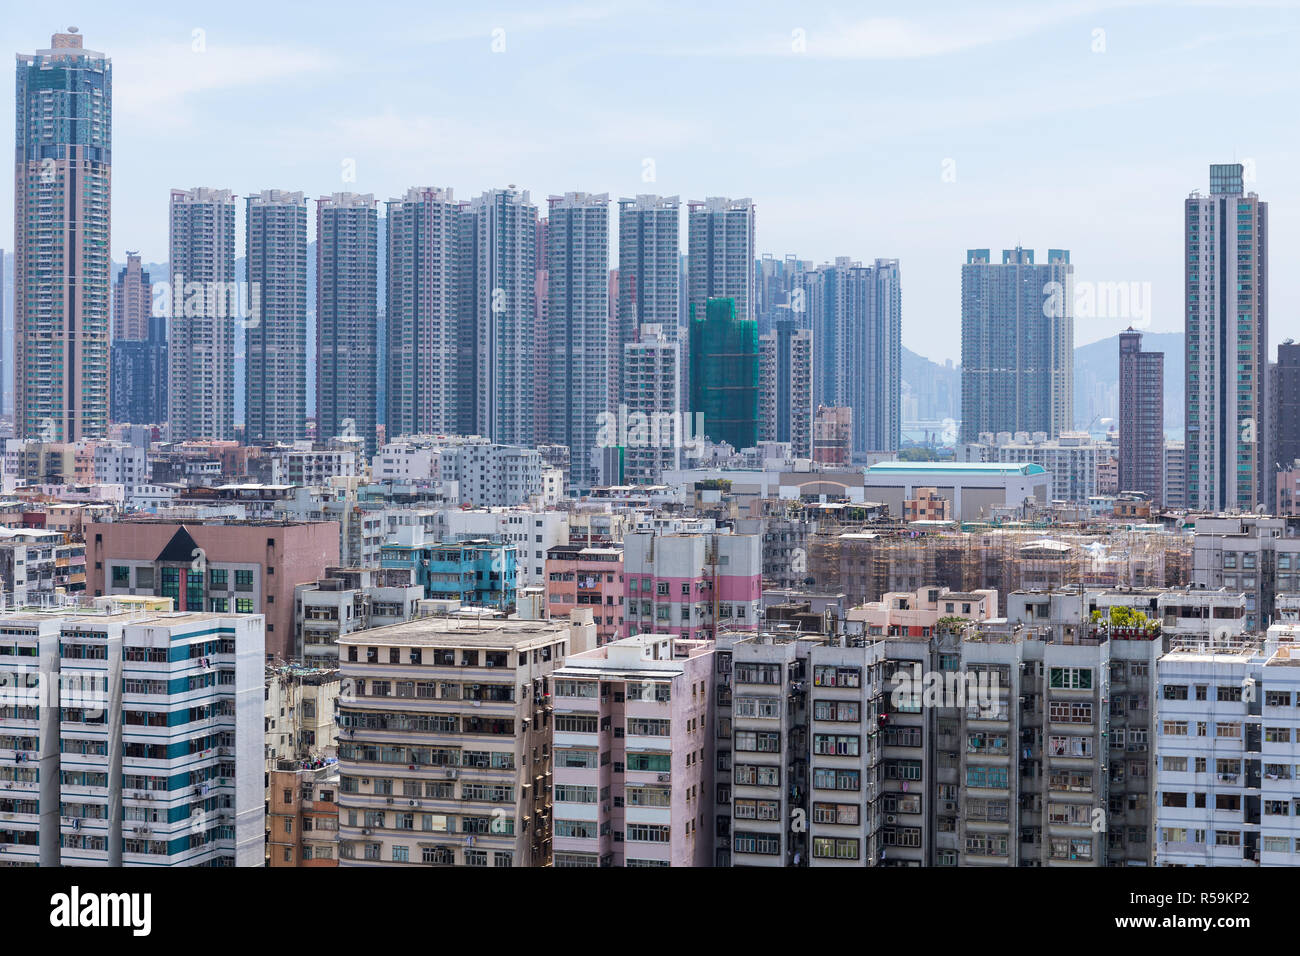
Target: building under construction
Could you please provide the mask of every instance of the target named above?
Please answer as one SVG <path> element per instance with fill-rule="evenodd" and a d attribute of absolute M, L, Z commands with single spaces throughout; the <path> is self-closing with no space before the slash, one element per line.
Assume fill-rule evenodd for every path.
<path fill-rule="evenodd" d="M 1006 613 L 1005 596 L 1017 590 L 1050 590 L 1065 587 L 1177 587 L 1189 583 L 1191 567 L 1191 538 L 1182 535 L 1132 530 L 1045 533 L 1041 530 L 991 530 L 921 534 L 914 532 L 864 531 L 812 535 L 809 539 L 808 571 L 822 590 L 844 591 L 851 606 L 882 599 L 885 593 L 935 586 L 962 592 L 994 587 L 1001 597 L 1000 613 Z"/>

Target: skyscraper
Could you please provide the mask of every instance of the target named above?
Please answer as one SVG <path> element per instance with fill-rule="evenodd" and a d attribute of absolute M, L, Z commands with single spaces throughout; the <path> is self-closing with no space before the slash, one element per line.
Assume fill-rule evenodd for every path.
<path fill-rule="evenodd" d="M 761 337 L 771 331 L 777 322 L 787 320 L 793 321 L 797 327 L 805 327 L 807 316 L 803 301 L 797 290 L 801 288 L 804 273 L 814 268 L 814 263 L 789 255 L 779 260 L 769 254 L 764 254 L 755 264 L 755 315 Z"/>
<path fill-rule="evenodd" d="M 760 393 L 759 440 L 789 442 L 794 457 L 812 458 L 813 385 L 812 380 L 813 338 L 810 330 L 797 328 L 789 318 L 775 321 L 770 332 L 760 336 Z"/>
<path fill-rule="evenodd" d="M 462 376 L 464 420 L 462 431 L 477 434 L 496 442 L 532 445 L 536 443 L 534 391 L 526 386 L 534 380 L 537 210 L 527 191 L 510 187 L 488 191 L 471 201 L 468 212 L 472 219 L 468 250 L 466 320 L 461 341 L 462 363 L 468 351 L 473 374 Z"/>
<path fill-rule="evenodd" d="M 111 180 L 112 72 L 108 56 L 83 48 L 83 37 L 73 28 L 53 35 L 50 49 L 18 55 L 16 83 L 15 240 L 14 286 L 24 292 L 15 296 L 15 429 L 18 437 L 70 441 L 107 436 L 109 401 L 110 192 Z"/>
<path fill-rule="evenodd" d="M 1275 472 L 1278 467 L 1284 468 L 1293 464 L 1300 456 L 1300 345 L 1289 339 L 1278 346 L 1277 361 L 1271 368 L 1270 393 L 1272 416 L 1271 462 L 1266 463 Z"/>
<path fill-rule="evenodd" d="M 1208 510 L 1251 509 L 1267 500 L 1270 485 L 1265 472 L 1274 468 L 1267 445 L 1270 435 L 1268 419 L 1267 205 L 1255 193 L 1245 194 L 1242 164 L 1211 165 L 1209 195 L 1193 192 L 1185 202 L 1185 250 L 1186 298 L 1185 331 L 1187 507 Z"/>
<path fill-rule="evenodd" d="M 152 300 L 150 276 L 143 268 L 140 254 L 128 250 L 126 264 L 120 271 L 113 288 L 112 340 L 142 340 L 148 337 Z"/>
<path fill-rule="evenodd" d="M 451 189 L 410 188 L 404 197 L 387 202 L 386 345 L 387 358 L 386 433 L 389 440 L 404 435 L 455 432 L 462 428 L 462 389 L 473 381 L 462 383 L 462 375 L 473 374 L 468 355 L 472 344 L 462 341 L 467 230 L 466 204 L 455 200 Z"/>
<path fill-rule="evenodd" d="M 1073 271 L 1068 251 L 1049 249 L 1047 263 L 1035 264 L 1033 251 L 1019 248 L 1003 251 L 1001 264 L 992 263 L 988 249 L 969 249 L 962 271 L 962 373 L 961 442 L 977 442 L 980 432 L 1045 432 L 1050 440 L 1072 427 L 1073 401 Z"/>
<path fill-rule="evenodd" d="M 748 198 L 733 200 L 724 196 L 688 202 L 688 279 L 686 312 L 678 320 L 684 324 L 690 323 L 692 316 L 703 319 L 709 299 L 726 297 L 735 300 L 735 316 L 741 321 L 754 319 L 755 227 L 755 204 Z M 683 370 L 690 370 L 691 361 L 688 336 L 683 336 Z M 683 410 L 689 410 L 689 397 L 683 395 Z M 684 380 L 691 381 L 689 371 Z"/>
<path fill-rule="evenodd" d="M 1164 482 L 1163 353 L 1142 350 L 1140 333 L 1131 328 L 1119 336 L 1119 487 L 1121 491 L 1138 491 L 1150 494 L 1153 507 L 1162 503 Z"/>
<path fill-rule="evenodd" d="M 203 188 L 171 191 L 169 235 L 171 286 L 168 309 L 168 419 L 173 440 L 232 440 L 235 436 L 235 331 L 238 324 L 251 322 L 261 308 L 248 284 L 238 285 L 235 276 L 235 197 L 230 190 Z"/>
<path fill-rule="evenodd" d="M 834 263 L 803 272 L 795 291 L 795 303 L 807 313 L 794 312 L 800 325 L 812 329 L 814 404 L 852 409 L 853 450 L 860 455 L 873 451 L 894 452 L 899 446 L 901 427 L 901 279 L 898 259 L 878 259 L 868 267 L 847 257 L 838 257 Z"/>
<path fill-rule="evenodd" d="M 248 281 L 261 303 L 260 316 L 248 319 L 246 336 L 245 439 L 249 444 L 297 441 L 306 436 L 307 282 L 307 203 L 302 193 L 271 189 L 246 198 L 246 247 Z"/>
<path fill-rule="evenodd" d="M 586 492 L 599 483 L 599 473 L 592 460 L 600 417 L 608 408 L 608 226 L 609 222 L 608 195 L 575 192 L 550 197 L 546 242 L 548 283 L 547 336 L 549 390 L 549 441 L 570 447 L 570 482 L 573 489 Z"/>
<path fill-rule="evenodd" d="M 626 409 L 627 434 L 623 442 L 623 482 L 631 484 L 654 484 L 660 482 L 664 472 L 681 467 L 682 445 L 695 435 L 685 436 L 686 424 L 679 415 L 679 344 L 660 324 L 640 324 L 637 341 L 625 344 L 623 355 L 624 368 L 622 404 Z"/>
<path fill-rule="evenodd" d="M 619 199 L 619 230 L 617 308 L 613 320 L 616 349 L 610 356 L 612 394 L 622 395 L 624 345 L 639 341 L 638 327 L 647 324 L 657 325 L 672 342 L 679 340 L 680 204 L 678 196 L 639 195 L 635 198 Z"/>
<path fill-rule="evenodd" d="M 735 451 L 755 447 L 758 439 L 759 399 L 759 360 L 756 320 L 738 318 L 734 299 L 714 298 L 707 301 L 704 314 L 693 314 L 690 329 L 690 352 L 692 356 L 690 391 L 690 410 L 701 415 L 704 435 L 711 441 L 729 443 Z"/>
<path fill-rule="evenodd" d="M 377 307 L 378 216 L 373 194 L 338 193 L 317 200 L 317 267 L 316 271 L 317 361 L 316 412 L 317 436 L 324 440 L 335 436 L 363 438 L 367 455 L 376 453 Z"/>
<path fill-rule="evenodd" d="M 111 371 L 110 419 L 115 422 L 123 422 L 159 424 L 167 420 L 167 347 L 165 317 L 160 307 L 158 315 L 154 315 L 150 274 L 143 270 L 140 255 L 128 251 L 127 263 L 120 271 L 114 286 L 113 339 L 110 351 Z"/>

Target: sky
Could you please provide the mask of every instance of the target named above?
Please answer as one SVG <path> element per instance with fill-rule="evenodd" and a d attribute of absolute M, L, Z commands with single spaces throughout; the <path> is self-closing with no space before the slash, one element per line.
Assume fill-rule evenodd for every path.
<path fill-rule="evenodd" d="M 266 188 L 302 190 L 311 198 L 347 189 L 392 199 L 414 185 L 450 186 L 461 199 L 510 183 L 529 190 L 544 210 L 547 195 L 579 190 L 611 195 L 748 196 L 756 202 L 757 251 L 812 260 L 899 258 L 902 277 L 904 345 L 937 361 L 960 358 L 960 267 L 968 248 L 1069 248 L 1078 285 L 1122 283 L 1130 298 L 1076 317 L 1076 345 L 1108 336 L 1131 324 L 1157 331 L 1182 331 L 1182 202 L 1193 189 L 1207 190 L 1210 163 L 1245 161 L 1251 189 L 1270 203 L 1271 341 L 1294 335 L 1300 292 L 1285 265 L 1300 258 L 1300 138 L 1295 121 L 1300 0 L 1204 2 L 763 3 L 648 3 L 613 0 L 495 4 L 368 2 L 221 2 L 112 5 L 96 2 L 7 5 L 0 31 L 11 53 L 47 48 L 50 34 L 76 25 L 89 48 L 109 54 L 114 67 L 113 257 L 138 249 L 147 261 L 166 261 L 168 190 L 203 185 L 249 193 Z M 0 246 L 12 244 L 12 178 L 0 176 Z M 13 103 L 13 70 L 0 71 L 0 102 Z"/>

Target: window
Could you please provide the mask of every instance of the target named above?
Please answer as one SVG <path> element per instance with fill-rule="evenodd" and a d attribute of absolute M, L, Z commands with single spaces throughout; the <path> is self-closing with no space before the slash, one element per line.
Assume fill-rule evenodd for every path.
<path fill-rule="evenodd" d="M 839 735 L 815 734 L 813 739 L 814 743 L 814 754 L 823 755 L 857 756 L 859 752 L 859 737 L 855 735 Z"/>
<path fill-rule="evenodd" d="M 780 855 L 780 839 L 778 835 L 741 831 L 737 831 L 733 838 L 733 849 L 737 853 L 768 855 Z"/>
<path fill-rule="evenodd" d="M 666 719 L 634 718 L 628 718 L 627 725 L 627 734 L 632 735 L 659 736 L 670 736 L 670 727 L 671 721 Z"/>
<path fill-rule="evenodd" d="M 556 732 L 581 733 L 593 734 L 598 732 L 597 719 L 596 715 L 557 714 L 554 717 L 554 728 Z"/>
<path fill-rule="evenodd" d="M 814 668 L 814 686 L 839 687 L 845 687 L 856 688 L 861 686 L 861 668 L 849 667 L 840 667 L 833 665 L 819 665 Z"/>
<path fill-rule="evenodd" d="M 780 753 L 780 734 L 775 732 L 735 731 L 734 739 L 734 749 L 739 752 L 749 752 Z"/>
<path fill-rule="evenodd" d="M 671 755 L 667 753 L 644 753 L 628 752 L 626 770 L 631 771 L 669 772 L 671 768 Z"/>
<path fill-rule="evenodd" d="M 670 842 L 671 827 L 666 825 L 638 824 L 628 824 L 626 832 L 626 841 L 631 842 L 641 842 L 664 843 Z"/>
<path fill-rule="evenodd" d="M 816 720 L 835 722 L 860 722 L 860 703 L 855 701 L 841 701 L 822 700 L 814 702 L 814 716 Z"/>
<path fill-rule="evenodd" d="M 859 860 L 859 851 L 860 841 L 856 839 L 842 838 L 817 837 L 813 841 L 813 857 L 820 858 L 851 860 Z"/>
<path fill-rule="evenodd" d="M 1050 672 L 1050 687 L 1054 689 L 1068 689 L 1089 690 L 1093 688 L 1092 670 L 1087 668 L 1065 667 L 1051 667 Z"/>
<path fill-rule="evenodd" d="M 819 824 L 850 825 L 856 826 L 859 822 L 859 806 L 855 804 L 814 803 L 813 810 L 814 822 Z"/>

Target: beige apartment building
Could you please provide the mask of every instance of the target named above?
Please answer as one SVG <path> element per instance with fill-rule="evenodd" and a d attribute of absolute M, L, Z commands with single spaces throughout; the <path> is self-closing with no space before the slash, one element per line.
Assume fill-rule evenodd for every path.
<path fill-rule="evenodd" d="M 575 610 L 569 621 L 430 618 L 344 635 L 339 640 L 343 689 L 339 703 L 339 862 L 341 866 L 544 866 L 551 855 L 552 720 L 550 676 L 567 655 L 597 646 L 591 610 Z"/>

